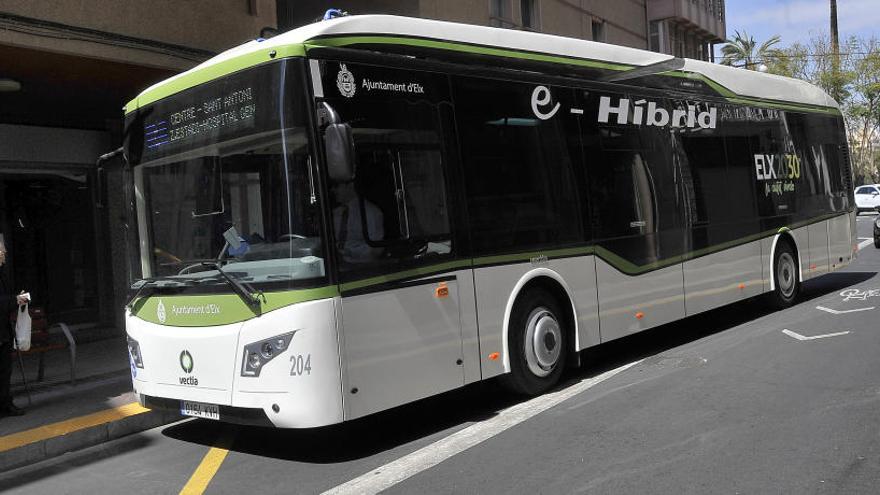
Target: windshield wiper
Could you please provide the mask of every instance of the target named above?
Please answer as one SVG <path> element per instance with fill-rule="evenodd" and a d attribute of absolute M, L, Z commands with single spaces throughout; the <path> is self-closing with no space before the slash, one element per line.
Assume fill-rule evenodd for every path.
<path fill-rule="evenodd" d="M 131 310 L 134 303 L 137 300 L 144 289 L 151 286 L 155 286 L 155 279 L 150 281 L 144 281 L 138 288 L 134 294 L 126 304 L 126 309 Z"/>
<path fill-rule="evenodd" d="M 201 263 L 203 266 L 215 269 L 230 285 L 236 293 L 250 308 L 255 311 L 259 310 L 261 302 L 265 302 L 265 297 L 261 291 L 257 291 L 251 286 L 245 282 L 235 279 L 225 272 L 218 261 L 205 261 Z"/>
<path fill-rule="evenodd" d="M 143 280 L 143 282 L 137 289 L 126 305 L 126 308 L 130 310 L 141 294 L 148 287 L 152 289 L 159 288 L 174 288 L 185 287 L 192 284 L 176 281 L 157 279 L 152 279 L 150 280 Z M 159 282 L 167 283 L 168 285 L 159 286 Z"/>

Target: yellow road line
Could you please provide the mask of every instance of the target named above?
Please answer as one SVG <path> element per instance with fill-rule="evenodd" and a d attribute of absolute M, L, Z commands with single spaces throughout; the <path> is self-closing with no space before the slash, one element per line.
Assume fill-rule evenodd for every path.
<path fill-rule="evenodd" d="M 125 405 L 91 414 L 51 424 L 9 435 L 0 437 L 0 452 L 7 451 L 44 440 L 69 434 L 84 429 L 119 420 L 150 411 L 136 403 L 131 403 Z"/>
<path fill-rule="evenodd" d="M 199 495 L 203 494 L 208 485 L 216 474 L 226 457 L 232 442 L 232 437 L 226 436 L 218 441 L 216 445 L 209 450 L 186 484 L 180 492 L 180 495 Z"/>

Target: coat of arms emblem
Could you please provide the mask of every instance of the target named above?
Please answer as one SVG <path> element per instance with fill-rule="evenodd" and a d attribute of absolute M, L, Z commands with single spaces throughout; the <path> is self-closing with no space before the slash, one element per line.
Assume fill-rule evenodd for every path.
<path fill-rule="evenodd" d="M 337 76 L 337 86 L 341 94 L 346 97 L 349 98 L 353 97 L 356 91 L 356 84 L 354 76 L 347 68 L 345 64 L 340 64 L 340 70 Z"/>
<path fill-rule="evenodd" d="M 160 299 L 158 303 L 157 310 L 157 318 L 160 323 L 164 324 L 166 321 L 166 312 L 165 307 L 161 299 Z"/>

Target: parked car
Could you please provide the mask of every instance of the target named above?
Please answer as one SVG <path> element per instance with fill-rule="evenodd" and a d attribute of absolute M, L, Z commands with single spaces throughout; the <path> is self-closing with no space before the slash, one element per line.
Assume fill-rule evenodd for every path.
<path fill-rule="evenodd" d="M 875 184 L 873 185 L 865 185 L 857 187 L 855 191 L 855 198 L 857 210 L 857 213 L 861 213 L 865 211 L 878 211 L 878 207 L 880 207 L 880 185 Z"/>
<path fill-rule="evenodd" d="M 880 249 L 880 215 L 874 220 L 873 231 L 873 235 L 875 248 Z"/>

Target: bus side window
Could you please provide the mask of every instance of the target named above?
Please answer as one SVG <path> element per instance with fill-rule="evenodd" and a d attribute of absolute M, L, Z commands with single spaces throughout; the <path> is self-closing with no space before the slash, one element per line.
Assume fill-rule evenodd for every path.
<path fill-rule="evenodd" d="M 479 255 L 518 252 L 552 246 L 577 245 L 585 240 L 582 192 L 585 179 L 574 170 L 573 163 L 580 158 L 577 122 L 570 112 L 560 110 L 546 119 L 538 118 L 531 104 L 535 91 L 542 86 L 552 97 L 546 108 L 568 108 L 572 106 L 572 89 L 509 81 L 462 77 L 455 77 L 453 85 L 471 237 L 475 254 Z"/>
<path fill-rule="evenodd" d="M 382 67 L 346 64 L 347 69 L 370 81 L 411 81 L 409 85 L 357 89 L 354 96 L 328 95 L 326 101 L 352 129 L 355 146 L 355 178 L 351 186 L 334 184 L 334 237 L 343 280 L 403 270 L 454 255 L 446 185 L 446 138 L 443 134 L 441 105 L 448 104 L 448 84 L 446 78 L 432 73 L 408 71 L 404 72 Z M 365 210 L 368 226 L 365 237 L 360 214 Z"/>
<path fill-rule="evenodd" d="M 673 148 L 669 130 L 661 126 L 636 125 L 630 122 L 622 123 L 615 116 L 606 122 L 582 119 L 583 158 L 590 186 L 591 221 L 597 241 L 605 248 L 637 265 L 642 265 L 682 254 L 684 247 L 683 225 L 685 200 L 680 182 L 682 173 L 673 157 Z M 661 98 L 632 95 L 581 91 L 578 104 L 589 115 L 600 115 L 603 101 L 617 109 L 639 102 L 640 106 L 649 101 L 671 113 L 670 102 Z"/>
<path fill-rule="evenodd" d="M 843 157 L 840 152 L 839 141 L 845 141 L 840 135 L 837 121 L 832 117 L 813 114 L 806 114 L 809 146 L 805 147 L 805 153 L 809 155 L 813 162 L 814 172 L 819 178 L 826 195 L 824 210 L 841 211 L 847 207 L 847 199 L 850 188 L 849 172 Z"/>

